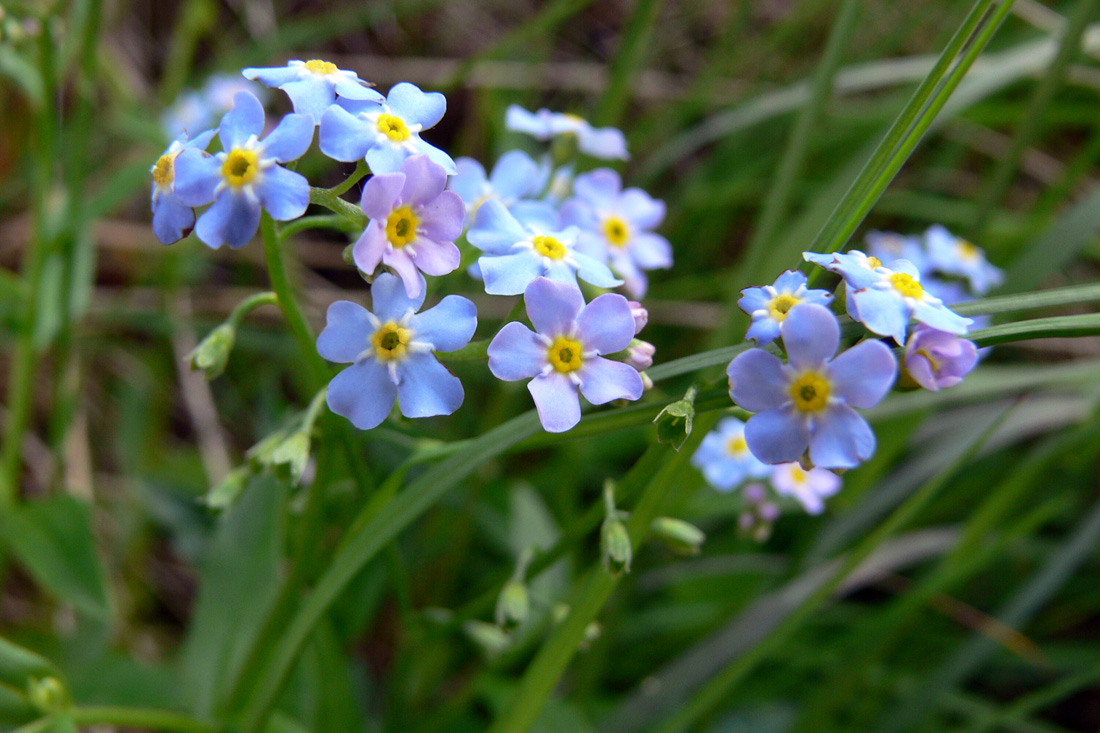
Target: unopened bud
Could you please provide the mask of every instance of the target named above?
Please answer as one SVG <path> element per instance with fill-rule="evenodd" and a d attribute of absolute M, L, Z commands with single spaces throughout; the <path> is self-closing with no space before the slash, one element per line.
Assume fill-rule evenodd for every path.
<path fill-rule="evenodd" d="M 223 510 L 233 505 L 243 492 L 247 483 L 250 473 L 247 467 L 239 467 L 229 472 L 222 481 L 210 489 L 202 499 L 205 504 L 212 509 L 218 511 Z"/>
<path fill-rule="evenodd" d="M 651 523 L 651 530 L 654 535 L 676 552 L 687 555 L 695 555 L 699 553 L 701 547 L 705 540 L 705 534 L 699 529 L 686 521 L 669 517 L 658 517 Z"/>
<path fill-rule="evenodd" d="M 601 539 L 600 543 L 602 560 L 605 568 L 609 573 L 616 576 L 624 572 L 629 572 L 632 558 L 632 548 L 629 535 L 623 522 L 617 516 L 610 516 L 604 520 L 601 529 Z"/>
<path fill-rule="evenodd" d="M 500 654 L 510 646 L 511 640 L 507 633 L 494 624 L 490 624 L 479 620 L 468 620 L 462 626 L 463 630 L 471 640 L 475 642 L 489 657 L 494 657 Z"/>
<path fill-rule="evenodd" d="M 235 343 L 235 328 L 228 323 L 223 323 L 208 334 L 191 353 L 188 357 L 192 370 L 202 370 L 207 381 L 214 379 L 223 373 L 227 365 L 230 353 Z"/>
<path fill-rule="evenodd" d="M 277 467 L 282 467 L 289 471 L 290 477 L 295 484 L 299 482 L 308 462 L 311 444 L 309 435 L 304 431 L 296 431 L 276 446 L 270 457 L 271 464 Z"/>
<path fill-rule="evenodd" d="M 69 697 L 64 685 L 60 680 L 52 676 L 48 676 L 41 679 L 31 679 L 28 684 L 27 696 L 31 704 L 40 712 L 46 714 L 55 713 L 69 706 Z"/>
<path fill-rule="evenodd" d="M 643 389 L 647 391 L 653 388 L 654 384 L 652 380 L 646 372 L 643 371 L 639 373 L 643 383 Z"/>
<path fill-rule="evenodd" d="M 637 301 L 628 301 L 635 324 L 635 336 L 644 329 L 648 322 L 648 310 Z"/>
<path fill-rule="evenodd" d="M 522 625 L 528 617 L 529 611 L 529 597 L 526 585 L 521 580 L 512 579 L 505 584 L 498 598 L 495 612 L 496 622 L 503 629 L 510 630 Z"/>
<path fill-rule="evenodd" d="M 655 352 L 655 346 L 649 342 L 633 339 L 628 347 L 625 362 L 641 373 L 642 372 L 652 366 Z"/>

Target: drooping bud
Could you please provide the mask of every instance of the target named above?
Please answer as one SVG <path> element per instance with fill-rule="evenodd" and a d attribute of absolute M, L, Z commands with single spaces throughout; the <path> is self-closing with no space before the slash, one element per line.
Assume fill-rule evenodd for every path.
<path fill-rule="evenodd" d="M 513 578 L 505 584 L 497 600 L 495 613 L 496 623 L 505 630 L 511 630 L 523 624 L 529 616 L 529 597 L 526 584 Z"/>
<path fill-rule="evenodd" d="M 245 465 L 232 470 L 221 481 L 207 492 L 202 500 L 211 510 L 220 511 L 233 505 L 243 492 L 251 472 Z"/>
<path fill-rule="evenodd" d="M 462 625 L 462 629 L 471 640 L 480 647 L 487 656 L 496 657 L 507 649 L 511 643 L 511 638 L 497 625 L 477 620 L 468 620 Z"/>
<path fill-rule="evenodd" d="M 628 531 L 622 520 L 622 513 L 616 509 L 614 498 L 614 484 L 608 480 L 604 487 L 606 514 L 605 519 L 601 526 L 600 543 L 602 561 L 605 568 L 611 575 L 616 576 L 624 572 L 629 572 L 632 559 L 632 546 Z"/>
<path fill-rule="evenodd" d="M 656 517 L 651 524 L 651 530 L 654 536 L 663 542 L 676 552 L 686 555 L 698 555 L 706 537 L 702 531 L 690 523 L 679 519 L 668 517 Z"/>
<path fill-rule="evenodd" d="M 310 455 L 311 442 L 309 434 L 304 429 L 295 432 L 279 444 L 271 454 L 271 463 L 277 467 L 282 467 L 289 472 L 292 483 L 297 484 L 305 471 Z"/>
<path fill-rule="evenodd" d="M 235 329 L 230 323 L 223 323 L 208 334 L 188 356 L 189 362 L 192 370 L 201 370 L 207 380 L 213 380 L 224 372 L 228 362 L 229 356 L 235 342 Z"/>
<path fill-rule="evenodd" d="M 632 316 L 633 316 L 635 325 L 635 336 L 644 329 L 648 322 L 648 310 L 637 301 L 628 301 L 630 307 Z"/>
<path fill-rule="evenodd" d="M 655 347 L 650 343 L 636 339 L 633 339 L 628 347 L 625 362 L 641 373 L 642 372 L 652 366 L 655 352 Z"/>
<path fill-rule="evenodd" d="M 695 414 L 694 401 L 697 389 L 693 386 L 688 389 L 683 399 L 668 405 L 655 417 L 654 422 L 657 426 L 657 437 L 659 442 L 668 443 L 678 452 L 691 433 Z"/>

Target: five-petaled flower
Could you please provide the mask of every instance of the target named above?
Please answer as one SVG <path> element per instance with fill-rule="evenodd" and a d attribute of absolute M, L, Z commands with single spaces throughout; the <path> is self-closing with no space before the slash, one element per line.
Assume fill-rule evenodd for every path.
<path fill-rule="evenodd" d="M 552 112 L 547 109 L 540 109 L 536 112 L 532 113 L 516 105 L 510 105 L 506 112 L 506 127 L 511 130 L 526 133 L 540 140 L 545 140 L 564 135 L 574 135 L 577 139 L 577 147 L 583 152 L 596 158 L 629 160 L 625 138 L 622 132 L 615 128 L 595 128 L 583 118 L 573 114 Z"/>
<path fill-rule="evenodd" d="M 481 163 L 471 158 L 461 157 L 456 160 L 457 173 L 448 179 L 447 188 L 460 196 L 466 205 L 468 224 L 472 221 L 481 205 L 492 199 L 499 200 L 507 209 L 521 199 L 537 194 L 542 182 L 540 166 L 522 150 L 512 150 L 502 155 L 488 175 Z"/>
<path fill-rule="evenodd" d="M 277 164 L 300 158 L 308 149 L 312 141 L 314 125 L 309 115 L 289 114 L 262 140 L 257 138 L 263 132 L 265 117 L 263 107 L 255 96 L 247 92 L 235 94 L 233 108 L 223 117 L 218 133 L 225 151 L 209 157 L 196 148 L 185 148 L 177 157 L 175 163 L 175 192 L 179 201 L 188 206 L 199 206 L 214 202 L 199 218 L 194 231 L 206 245 L 217 248 L 226 243 L 235 248 L 243 246 L 252 238 L 258 227 L 263 208 L 275 219 L 283 221 L 300 217 L 309 205 L 309 183 L 304 177 Z"/>
<path fill-rule="evenodd" d="M 643 383 L 639 373 L 628 365 L 601 357 L 625 349 L 634 335 L 634 320 L 627 300 L 619 294 L 603 294 L 586 305 L 578 286 L 537 277 L 525 290 L 524 297 L 528 317 L 535 328 L 534 333 L 520 322 L 510 322 L 494 337 L 488 348 L 489 369 L 497 378 L 507 381 L 529 379 L 528 388 L 534 400 L 542 426 L 549 432 L 565 432 L 580 421 L 578 390 L 593 404 L 603 404 L 615 399 L 637 400 L 643 394 Z"/>
<path fill-rule="evenodd" d="M 808 303 L 827 306 L 833 298 L 832 294 L 824 290 L 807 289 L 807 277 L 800 272 L 788 270 L 781 274 L 771 286 L 745 288 L 737 305 L 751 316 L 752 322 L 746 334 L 746 339 L 755 339 L 757 346 L 766 345 L 780 336 L 781 330 L 790 311 L 797 306 Z"/>
<path fill-rule="evenodd" d="M 763 478 L 771 474 L 772 468 L 758 460 L 749 450 L 744 435 L 744 423 L 736 417 L 724 418 L 710 433 L 705 436 L 696 452 L 692 457 L 691 462 L 702 473 L 709 484 L 720 491 L 729 491 L 735 488 L 748 478 Z"/>
<path fill-rule="evenodd" d="M 919 324 L 911 333 L 906 343 L 903 363 L 905 375 L 914 382 L 927 390 L 934 391 L 956 385 L 974 368 L 978 359 L 978 352 L 974 342 Z"/>
<path fill-rule="evenodd" d="M 462 199 L 453 192 L 444 190 L 447 176 L 445 170 L 424 155 L 416 155 L 405 160 L 398 172 L 374 175 L 364 186 L 361 199 L 361 207 L 371 221 L 353 247 L 353 257 L 358 269 L 370 275 L 380 263 L 392 268 L 399 275 L 410 298 L 421 296 L 423 280 L 418 271 L 438 277 L 451 272 L 459 266 L 461 255 L 453 240 L 461 235 L 465 211 Z"/>
<path fill-rule="evenodd" d="M 807 471 L 797 462 L 775 465 L 772 477 L 772 482 L 778 494 L 793 497 L 802 505 L 806 512 L 812 515 L 820 514 L 824 509 L 824 500 L 839 491 L 842 481 L 835 473 L 822 468 L 812 468 Z"/>
<path fill-rule="evenodd" d="M 446 109 L 446 100 L 443 94 L 436 92 L 425 93 L 412 83 L 402 82 L 393 87 L 383 102 L 340 99 L 322 115 L 319 132 L 319 146 L 324 154 L 338 161 L 351 162 L 365 159 L 374 174 L 398 171 L 405 159 L 416 154 L 425 154 L 451 174 L 457 173 L 456 163 L 448 154 L 422 140 L 419 133 L 438 124 Z"/>
<path fill-rule="evenodd" d="M 966 279 L 971 289 L 976 294 L 981 295 L 1003 282 L 1003 271 L 988 262 L 982 249 L 968 241 L 954 235 L 941 225 L 934 225 L 925 232 L 925 240 L 931 265 L 943 273 L 962 277 Z"/>
<path fill-rule="evenodd" d="M 727 368 L 731 399 L 746 410 L 757 412 L 746 423 L 745 436 L 750 452 L 765 463 L 777 464 L 799 460 L 808 449 L 811 463 L 826 468 L 850 468 L 867 459 L 874 452 L 875 438 L 866 421 L 851 408 L 870 408 L 884 396 L 894 382 L 897 361 L 891 350 L 878 340 L 865 341 L 832 359 L 839 343 L 839 324 L 831 312 L 822 306 L 809 304 L 790 311 L 781 336 L 790 362 L 785 365 L 773 355 L 757 347 L 738 355 Z"/>
<path fill-rule="evenodd" d="M 477 327 L 476 308 L 468 299 L 455 295 L 447 295 L 435 306 L 417 314 L 425 297 L 408 298 L 400 279 L 387 272 L 376 278 L 371 288 L 373 312 L 348 301 L 337 301 L 329 307 L 326 326 L 318 338 L 317 347 L 320 354 L 329 361 L 353 364 L 335 376 L 328 386 L 326 400 L 332 411 L 347 418 L 358 428 L 365 430 L 378 426 L 391 411 L 396 400 L 403 415 L 416 418 L 451 414 L 462 404 L 464 393 L 461 382 L 438 361 L 432 351 L 454 351 L 466 345 Z"/>
<path fill-rule="evenodd" d="M 185 134 L 174 140 L 151 168 L 153 183 L 151 195 L 152 224 L 155 236 L 164 244 L 170 244 L 182 238 L 193 227 L 195 218 L 193 209 L 179 200 L 175 192 L 175 162 L 178 155 L 186 148 L 193 148 L 203 152 L 217 132 L 211 129 L 189 140 Z"/>
<path fill-rule="evenodd" d="M 340 69 L 333 63 L 317 59 L 307 60 L 290 60 L 285 67 L 246 68 L 241 72 L 245 78 L 259 81 L 269 87 L 281 88 L 290 98 L 295 112 L 312 116 L 317 125 L 326 110 L 334 103 L 337 95 L 346 99 L 365 101 L 378 101 L 383 99 L 382 95 L 357 76 L 356 72 Z"/>

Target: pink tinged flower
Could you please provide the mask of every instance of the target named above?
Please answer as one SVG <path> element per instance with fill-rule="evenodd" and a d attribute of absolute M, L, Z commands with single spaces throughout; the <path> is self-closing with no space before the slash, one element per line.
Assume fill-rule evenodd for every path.
<path fill-rule="evenodd" d="M 368 274 L 373 273 L 380 263 L 391 268 L 400 276 L 409 298 L 417 298 L 422 293 L 423 280 L 419 273 L 435 276 L 445 275 L 455 270 L 460 262 L 460 253 L 454 241 L 462 232 L 465 210 L 462 200 L 455 192 L 445 190 L 447 175 L 444 169 L 424 155 L 416 155 L 406 159 L 397 172 L 375 175 L 364 186 L 360 205 L 371 221 L 353 247 L 353 257 L 358 268 Z"/>
<path fill-rule="evenodd" d="M 916 327 L 910 335 L 905 345 L 904 368 L 907 375 L 920 386 L 930 391 L 935 391 L 958 384 L 976 365 L 978 357 L 977 349 L 974 343 L 958 336 L 921 325 Z"/>
<path fill-rule="evenodd" d="M 752 349 L 737 356 L 727 368 L 731 399 L 745 409 L 756 413 L 746 423 L 745 438 L 751 452 L 764 463 L 777 464 L 799 460 L 808 449 L 811 463 L 826 468 L 850 468 L 869 458 L 875 447 L 874 433 L 853 408 L 868 408 L 878 403 L 893 384 L 897 365 L 893 352 L 880 341 L 865 341 L 833 358 L 839 343 L 839 326 L 833 314 L 821 305 L 807 304 L 791 310 L 781 336 L 790 360 L 787 365 L 763 349 Z"/>
<path fill-rule="evenodd" d="M 645 341 L 634 339 L 628 347 L 625 362 L 640 372 L 644 371 L 652 366 L 655 349 L 654 345 Z"/>
<path fill-rule="evenodd" d="M 635 335 L 645 328 L 648 323 L 649 316 L 648 311 L 641 303 L 631 300 L 629 303 L 635 323 Z"/>
<path fill-rule="evenodd" d="M 565 432 L 580 421 L 579 391 L 592 404 L 604 404 L 616 399 L 637 400 L 643 392 L 643 382 L 638 372 L 626 364 L 601 357 L 625 349 L 633 338 L 634 322 L 627 299 L 617 294 L 601 295 L 586 305 L 578 286 L 541 277 L 530 282 L 524 293 L 525 306 L 535 332 L 518 322 L 507 323 L 490 343 L 488 350 L 490 372 L 506 382 L 526 379 L 543 427 L 550 432 Z"/>
<path fill-rule="evenodd" d="M 813 468 L 808 471 L 797 463 L 793 462 L 776 466 L 772 475 L 772 482 L 779 495 L 789 496 L 797 500 L 810 515 L 820 514 L 824 509 L 824 500 L 840 491 L 842 480 L 835 473 L 821 468 Z"/>

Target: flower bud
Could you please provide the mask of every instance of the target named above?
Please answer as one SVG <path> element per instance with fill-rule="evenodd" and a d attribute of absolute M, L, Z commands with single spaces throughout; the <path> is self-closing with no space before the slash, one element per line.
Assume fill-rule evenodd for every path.
<path fill-rule="evenodd" d="M 601 554 L 604 567 L 611 575 L 616 576 L 624 572 L 629 572 L 632 558 L 632 548 L 629 535 L 623 522 L 616 516 L 607 516 L 602 525 L 600 542 Z"/>
<path fill-rule="evenodd" d="M 505 584 L 498 598 L 495 612 L 496 624 L 506 630 L 511 630 L 523 624 L 529 616 L 529 597 L 526 585 L 521 580 L 513 579 Z"/>
<path fill-rule="evenodd" d="M 935 391 L 958 384 L 977 362 L 977 349 L 974 343 L 966 339 L 919 324 L 906 341 L 901 383 L 914 383 L 930 391 Z"/>
<path fill-rule="evenodd" d="M 641 340 L 633 339 L 628 347 L 625 362 L 641 373 L 642 372 L 652 366 L 655 352 L 655 347 L 650 343 Z"/>
<path fill-rule="evenodd" d="M 69 695 L 63 683 L 54 676 L 48 676 L 41 679 L 31 679 L 28 684 L 27 696 L 31 704 L 41 713 L 48 714 L 58 712 L 69 705 Z"/>
<path fill-rule="evenodd" d="M 243 492 L 246 486 L 250 473 L 247 467 L 238 467 L 225 476 L 222 481 L 210 489 L 205 495 L 202 500 L 211 510 L 220 511 L 228 508 L 233 505 Z"/>
<path fill-rule="evenodd" d="M 297 484 L 301 479 L 309 459 L 311 443 L 309 433 L 300 430 L 292 434 L 278 445 L 271 454 L 271 464 L 277 467 L 282 467 L 288 470 L 293 483 Z"/>
<path fill-rule="evenodd" d="M 668 443 L 678 452 L 691 433 L 695 411 L 694 406 L 695 388 L 691 387 L 682 399 L 668 405 L 655 417 L 654 422 L 657 426 L 657 437 L 659 442 Z"/>
<path fill-rule="evenodd" d="M 211 381 L 223 373 L 228 362 L 229 356 L 235 342 L 235 329 L 230 323 L 223 323 L 208 334 L 188 356 L 190 364 L 192 370 L 202 370 L 206 379 Z"/>
<path fill-rule="evenodd" d="M 632 316 L 633 316 L 635 325 L 635 336 L 648 324 L 648 310 L 637 301 L 628 301 L 630 307 Z"/>
<path fill-rule="evenodd" d="M 485 652 L 488 657 L 495 657 L 505 651 L 511 644 L 511 640 L 507 633 L 495 625 L 476 620 L 467 620 L 462 627 L 467 636 Z"/>
<path fill-rule="evenodd" d="M 699 529 L 686 521 L 669 517 L 657 517 L 652 521 L 651 530 L 655 537 L 662 541 L 677 553 L 688 555 L 698 555 L 705 540 L 705 534 Z"/>
<path fill-rule="evenodd" d="M 643 389 L 647 391 L 653 388 L 654 384 L 652 380 L 645 371 L 639 372 L 643 383 Z"/>

